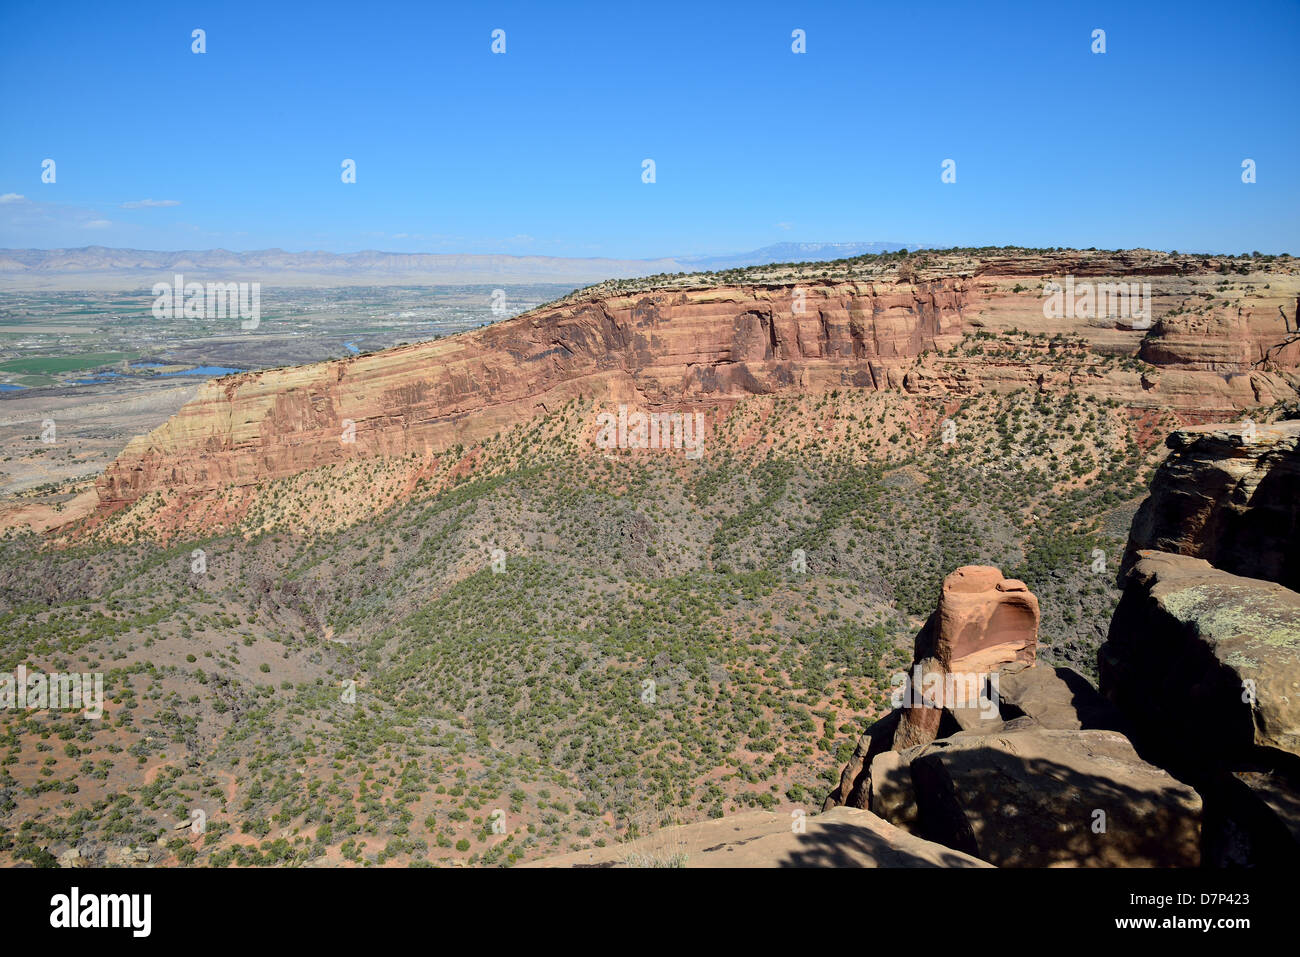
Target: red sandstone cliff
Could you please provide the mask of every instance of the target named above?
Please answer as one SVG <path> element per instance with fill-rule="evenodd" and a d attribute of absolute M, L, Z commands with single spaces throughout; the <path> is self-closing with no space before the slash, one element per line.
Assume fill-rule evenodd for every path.
<path fill-rule="evenodd" d="M 113 509 L 161 486 L 185 486 L 197 491 L 276 478 L 358 455 L 394 456 L 471 442 L 581 395 L 638 403 L 645 407 L 723 406 L 750 394 L 849 387 L 901 388 L 904 371 L 922 351 L 960 338 L 966 283 L 950 279 L 921 284 L 848 284 L 808 287 L 803 314 L 794 312 L 793 287 L 729 287 L 642 295 L 548 308 L 460 336 L 317 365 L 227 377 L 206 384 L 195 399 L 155 432 L 132 441 L 99 481 L 101 509 Z M 355 423 L 355 443 L 340 441 L 348 419 Z"/>
<path fill-rule="evenodd" d="M 1071 253 L 985 262 L 958 275 L 932 268 L 932 277 L 862 281 L 813 279 L 762 285 L 688 286 L 629 293 L 591 292 L 470 333 L 334 362 L 231 376 L 205 384 L 196 398 L 161 427 L 132 441 L 97 482 L 100 514 L 110 513 L 156 490 L 178 490 L 196 498 L 229 486 L 245 486 L 360 457 L 389 457 L 434 452 L 477 441 L 580 396 L 673 411 L 728 407 L 747 395 L 855 387 L 942 395 L 991 389 L 1075 387 L 1134 406 L 1222 417 L 1297 394 L 1296 355 L 1288 355 L 1269 372 L 1250 367 L 1261 342 L 1282 336 L 1285 318 L 1269 316 L 1267 307 L 1234 323 L 1211 324 L 1186 351 L 1165 323 L 1160 347 L 1149 349 L 1155 371 L 1076 375 L 1059 369 L 1045 352 L 1041 362 L 941 355 L 967 331 L 1002 328 L 1082 334 L 1100 351 L 1132 355 L 1142 347 L 1143 332 L 1044 319 L 1038 292 L 1010 279 L 1075 271 L 1081 275 L 1128 274 L 1151 279 L 1157 302 L 1181 302 L 1190 281 L 1144 255 Z M 1273 281 L 1276 295 L 1293 297 L 1300 278 L 1286 272 Z M 1208 367 L 1203 359 L 1216 334 L 1221 345 Z"/>

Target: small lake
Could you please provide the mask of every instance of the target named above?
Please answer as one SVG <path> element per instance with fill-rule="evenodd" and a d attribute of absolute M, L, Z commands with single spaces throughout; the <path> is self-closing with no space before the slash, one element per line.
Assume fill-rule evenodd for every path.
<path fill-rule="evenodd" d="M 161 376 L 194 376 L 215 377 L 240 373 L 247 370 L 234 368 L 213 366 L 200 366 L 194 368 L 160 373 Z"/>

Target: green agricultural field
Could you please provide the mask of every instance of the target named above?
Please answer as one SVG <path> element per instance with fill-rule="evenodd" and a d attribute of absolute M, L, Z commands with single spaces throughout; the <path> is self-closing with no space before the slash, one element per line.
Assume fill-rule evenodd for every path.
<path fill-rule="evenodd" d="M 136 358 L 133 354 L 118 352 L 90 353 L 74 356 L 37 356 L 0 362 L 0 372 L 51 374 L 93 369 L 97 367 Z"/>

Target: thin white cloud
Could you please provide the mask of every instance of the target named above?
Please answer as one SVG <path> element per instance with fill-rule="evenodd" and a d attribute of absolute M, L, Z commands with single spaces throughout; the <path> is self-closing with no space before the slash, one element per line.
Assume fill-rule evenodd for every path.
<path fill-rule="evenodd" d="M 139 248 L 170 248 L 164 243 L 180 244 L 181 240 L 169 236 L 166 240 L 154 237 L 145 242 L 145 228 L 115 219 L 109 209 L 97 206 L 48 202 L 41 200 L 45 190 L 38 190 L 36 196 L 0 203 L 0 248 L 60 248 L 84 245 L 87 241 Z"/>
<path fill-rule="evenodd" d="M 121 208 L 128 209 L 170 207 L 181 205 L 180 201 L 172 200 L 163 200 L 146 199 L 138 201 L 129 201 L 121 204 Z"/>
<path fill-rule="evenodd" d="M 19 202 L 25 199 L 23 195 L 15 193 L 7 193 L 3 194 L 0 194 L 0 204 L 7 204 Z"/>

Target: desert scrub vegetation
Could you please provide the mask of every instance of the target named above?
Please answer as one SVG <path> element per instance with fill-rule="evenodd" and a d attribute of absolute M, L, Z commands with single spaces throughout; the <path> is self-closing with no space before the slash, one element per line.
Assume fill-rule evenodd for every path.
<path fill-rule="evenodd" d="M 0 712 L 0 858 L 46 864 L 73 846 L 92 864 L 144 859 L 207 866 L 510 864 L 561 851 L 628 841 L 648 828 L 647 808 L 681 823 L 750 808 L 816 808 L 867 723 L 887 709 L 891 675 L 904 667 L 945 574 L 960 564 L 990 563 L 1027 582 L 1043 603 L 1042 657 L 1088 671 L 1117 597 L 1112 573 L 1092 572 L 1097 549 L 1114 563 L 1170 422 L 1065 390 L 944 399 L 844 388 L 812 396 L 754 397 L 716 421 L 705 458 L 593 454 L 577 439 L 597 406 L 582 398 L 475 446 L 298 476 L 260 489 L 243 525 L 161 545 L 132 535 L 91 539 L 61 550 L 22 536 L 0 540 L 0 665 L 104 672 L 107 711 L 101 723 L 66 714 Z M 1083 370 L 1108 360 L 1083 354 L 1071 337 L 970 336 L 950 359 L 971 350 Z M 370 485 L 394 494 L 379 514 L 309 524 L 300 518 L 367 495 Z M 196 808 L 207 816 L 203 834 L 187 828 Z M 207 572 L 194 574 L 190 555 L 202 548 Z"/>

